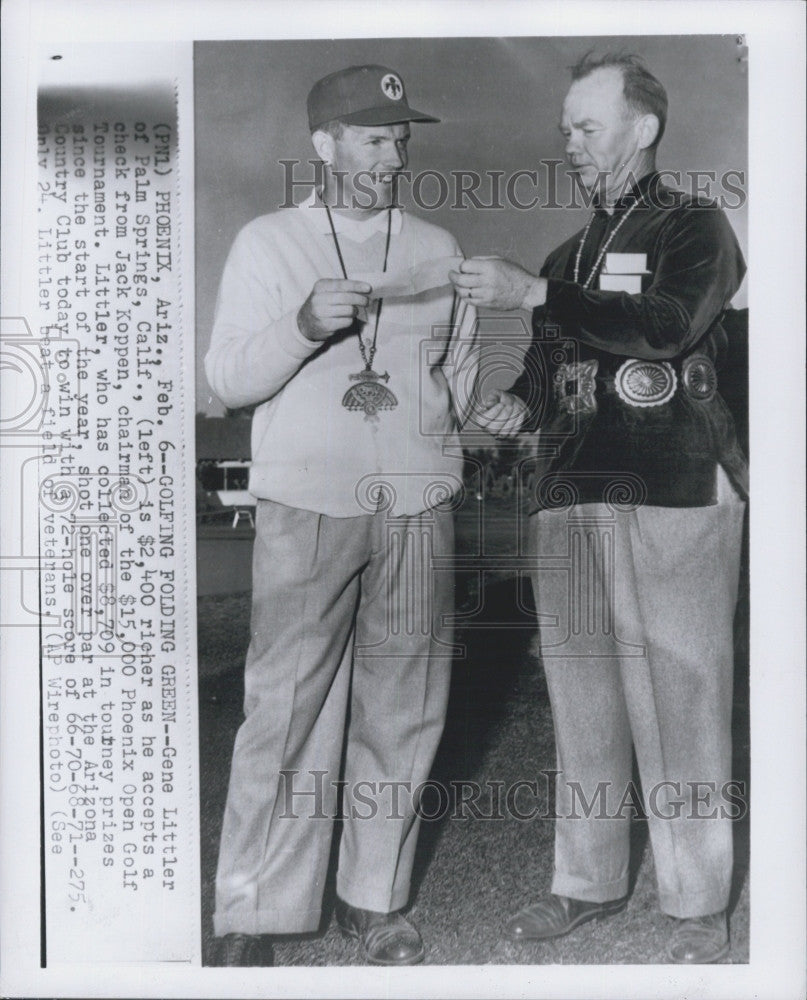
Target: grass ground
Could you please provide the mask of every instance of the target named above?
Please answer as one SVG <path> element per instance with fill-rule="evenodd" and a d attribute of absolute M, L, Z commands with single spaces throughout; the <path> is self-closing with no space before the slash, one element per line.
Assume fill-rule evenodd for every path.
<path fill-rule="evenodd" d="M 672 921 L 658 911 L 652 857 L 643 820 L 632 825 L 632 886 L 628 910 L 606 921 L 584 925 L 575 934 L 557 941 L 519 946 L 504 939 L 500 930 L 508 915 L 546 890 L 551 880 L 553 828 L 550 820 L 485 819 L 449 813 L 440 820 L 424 823 L 419 841 L 410 914 L 424 935 L 428 964 L 663 964 Z M 528 775 L 540 780 L 539 770 L 555 766 L 552 720 L 543 672 L 532 648 L 533 629 L 529 616 L 518 610 L 516 580 L 493 572 L 486 588 L 485 620 L 459 632 L 458 638 L 467 645 L 467 655 L 455 664 L 445 733 L 433 769 L 433 777 L 445 783 L 462 779 L 511 783 Z M 249 595 L 202 598 L 199 609 L 203 935 L 205 963 L 211 961 L 213 890 L 217 851 L 233 741 L 241 718 L 243 660 L 248 639 Z M 326 891 L 322 925 L 319 934 L 284 938 L 276 946 L 276 964 L 293 966 L 360 965 L 355 943 L 344 941 L 333 923 L 333 866 Z M 748 884 L 748 817 L 735 823 L 735 867 L 731 903 L 731 950 L 727 962 L 748 962 L 749 907 Z M 734 729 L 735 779 L 748 782 L 749 764 L 746 645 L 741 602 Z M 486 533 L 485 552 L 508 551 L 512 521 L 494 518 Z M 476 545 L 461 522 L 460 548 Z M 468 602 L 470 590 L 467 580 L 458 587 Z M 492 627 L 490 622 L 510 622 L 506 629 Z"/>

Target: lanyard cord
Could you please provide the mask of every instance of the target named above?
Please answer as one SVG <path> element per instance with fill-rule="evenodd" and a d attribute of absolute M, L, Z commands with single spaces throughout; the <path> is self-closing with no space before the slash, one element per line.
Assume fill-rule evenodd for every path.
<path fill-rule="evenodd" d="M 376 344 L 383 299 L 377 299 L 374 330 L 372 341 L 369 347 L 369 354 L 365 347 L 365 343 L 359 331 L 358 339 L 360 352 L 367 370 L 371 370 L 376 352 Z M 348 275 L 329 206 L 325 205 L 326 211 L 333 239 L 343 276 L 348 281 Z M 386 273 L 391 237 L 391 208 L 388 213 L 386 240 L 382 273 Z"/>

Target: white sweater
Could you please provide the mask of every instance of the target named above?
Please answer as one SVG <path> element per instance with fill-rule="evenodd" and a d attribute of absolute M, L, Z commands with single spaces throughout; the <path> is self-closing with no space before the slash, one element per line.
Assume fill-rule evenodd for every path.
<path fill-rule="evenodd" d="M 450 285 L 407 298 L 388 299 L 382 305 L 373 370 L 391 375 L 387 386 L 399 400 L 397 408 L 381 411 L 373 421 L 341 404 L 344 394 L 355 382 L 348 377 L 364 369 L 356 336 L 336 337 L 323 345 L 306 339 L 297 328 L 297 313 L 318 279 L 343 277 L 325 211 L 310 200 L 305 205 L 253 219 L 236 237 L 225 266 L 219 292 L 211 343 L 205 362 L 208 380 L 219 398 L 230 408 L 258 404 L 253 419 L 250 491 L 258 497 L 337 517 L 357 516 L 391 503 L 391 514 L 415 514 L 432 507 L 455 492 L 461 484 L 462 458 L 450 382 L 462 383 L 468 396 L 475 371 L 473 364 L 463 364 L 462 379 L 455 379 L 452 364 L 460 334 L 466 350 L 476 337 L 474 309 L 465 310 L 461 330 L 452 328 L 454 296 Z M 462 254 L 449 232 L 395 209 L 387 271 L 408 268 L 431 259 Z M 382 270 L 386 232 L 373 218 L 363 231 L 334 211 L 333 217 L 348 275 Z M 364 336 L 371 338 L 376 312 L 372 303 Z"/>

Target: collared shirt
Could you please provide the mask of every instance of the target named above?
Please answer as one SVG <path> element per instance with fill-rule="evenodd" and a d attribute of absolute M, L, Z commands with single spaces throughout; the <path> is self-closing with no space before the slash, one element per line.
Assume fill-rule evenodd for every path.
<path fill-rule="evenodd" d="M 343 277 L 327 214 L 310 200 L 304 206 L 286 209 L 253 220 L 237 235 L 223 271 L 210 346 L 205 362 L 209 383 L 227 407 L 254 406 L 250 490 L 258 497 L 338 517 L 359 516 L 390 503 L 391 514 L 416 514 L 435 505 L 461 488 L 463 462 L 455 413 L 454 376 L 449 340 L 455 335 L 453 287 L 444 285 L 416 296 L 385 300 L 380 316 L 373 370 L 390 378 L 384 384 L 397 400 L 396 408 L 381 410 L 373 420 L 342 403 L 364 368 L 356 333 L 339 333 L 322 343 L 308 340 L 297 327 L 297 313 L 319 279 Z M 461 254 L 451 234 L 408 213 L 394 209 L 387 270 L 406 269 L 434 258 Z M 386 238 L 387 213 L 358 222 L 331 212 L 348 275 L 382 270 Z M 366 344 L 372 340 L 375 311 L 373 307 L 363 333 Z M 475 326 L 473 309 L 464 311 L 463 336 Z M 465 368 L 463 383 L 473 382 Z"/>
<path fill-rule="evenodd" d="M 746 268 L 734 234 L 723 210 L 664 186 L 658 173 L 647 174 L 616 204 L 612 215 L 597 207 L 587 232 L 582 229 L 549 255 L 540 273 L 547 278 L 546 304 L 533 312 L 533 339 L 526 358 L 525 371 L 511 391 L 529 403 L 528 429 L 542 428 L 540 437 L 548 469 L 572 474 L 578 496 L 584 501 L 601 501 L 609 481 L 626 473 L 639 483 L 646 503 L 664 506 L 702 506 L 714 501 L 717 462 L 724 464 L 738 490 L 745 491 L 746 463 L 737 445 L 730 414 L 718 394 L 700 401 L 683 391 L 681 370 L 688 357 L 701 354 L 719 369 L 728 341 L 719 320 L 740 286 Z M 628 358 L 668 364 L 676 371 L 678 386 L 671 398 L 657 406 L 629 406 L 614 389 L 614 378 Z M 604 262 L 600 252 L 614 232 L 607 252 L 645 255 L 647 271 L 639 293 L 601 290 L 598 283 Z M 553 384 L 561 365 L 587 363 L 596 369 L 596 389 L 591 407 L 585 401 L 573 414 L 563 411 Z M 537 391 L 536 373 L 543 373 L 543 391 Z"/>

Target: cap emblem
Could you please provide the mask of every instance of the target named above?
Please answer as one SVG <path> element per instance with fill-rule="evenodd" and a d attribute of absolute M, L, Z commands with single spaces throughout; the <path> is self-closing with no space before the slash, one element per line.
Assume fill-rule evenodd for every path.
<path fill-rule="evenodd" d="M 389 73 L 381 79 L 381 87 L 384 94 L 389 98 L 396 101 L 401 99 L 403 95 L 403 86 L 399 77 L 393 73 Z"/>

